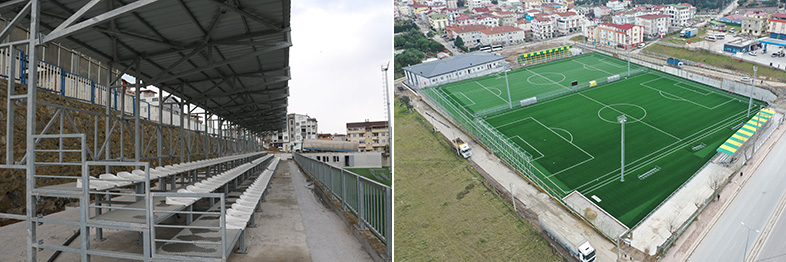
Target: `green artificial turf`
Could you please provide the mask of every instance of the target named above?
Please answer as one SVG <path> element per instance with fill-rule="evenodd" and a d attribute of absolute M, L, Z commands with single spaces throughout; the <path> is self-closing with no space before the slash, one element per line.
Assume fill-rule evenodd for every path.
<path fill-rule="evenodd" d="M 381 167 L 383 168 L 344 168 L 354 173 L 365 177 L 386 185 L 391 186 L 391 176 L 392 178 L 390 167 Z M 372 174 L 372 169 L 375 171 Z M 384 175 L 385 177 L 381 176 Z"/>
<path fill-rule="evenodd" d="M 507 73 L 507 84 L 504 73 L 500 73 L 466 80 L 448 84 L 438 87 L 449 96 L 460 103 L 471 112 L 474 113 L 485 109 L 508 105 L 509 99 L 515 106 L 520 100 L 552 92 L 559 92 L 565 89 L 561 86 L 555 85 L 555 82 L 569 87 L 573 80 L 586 85 L 589 81 L 599 79 L 618 74 L 622 75 L 628 72 L 627 62 L 619 59 L 597 53 L 589 53 L 566 59 L 562 59 L 546 63 L 520 68 Z M 643 67 L 636 64 L 631 64 L 631 71 Z M 508 97 L 508 84 L 510 88 L 510 97 Z"/>
<path fill-rule="evenodd" d="M 602 200 L 595 203 L 629 227 L 633 227 L 713 157 L 716 148 L 736 131 L 731 128 L 746 120 L 747 98 L 654 70 L 542 102 L 489 116 L 480 120 L 498 131 L 502 137 L 532 156 L 534 163 L 534 179 L 539 181 L 560 199 L 576 189 L 590 199 L 594 195 Z M 564 59 L 517 71 L 530 73 L 529 82 L 551 82 L 550 86 L 538 86 L 537 88 L 568 89 L 571 80 L 549 81 L 552 72 L 564 72 L 571 79 L 595 79 L 608 76 L 608 73 L 593 71 L 581 66 L 570 67 L 574 58 L 598 68 L 607 63 L 589 60 L 605 60 L 610 63 L 625 64 L 623 60 L 597 54 Z M 625 127 L 625 182 L 620 182 L 620 143 L 621 127 L 616 118 L 623 114 L 628 118 Z M 459 99 L 453 106 L 473 108 L 476 104 Z M 442 87 L 445 92 L 456 94 L 456 88 Z M 704 149 L 694 150 L 697 145 L 704 145 Z M 477 102 L 488 97 L 471 98 Z M 510 90 L 522 94 L 530 91 Z M 533 87 L 524 85 L 517 88 L 526 89 Z M 761 101 L 753 106 L 758 109 Z"/>

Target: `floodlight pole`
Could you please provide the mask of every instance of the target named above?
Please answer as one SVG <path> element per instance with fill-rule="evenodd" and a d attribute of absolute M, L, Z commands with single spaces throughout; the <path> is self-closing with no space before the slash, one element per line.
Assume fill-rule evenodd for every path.
<path fill-rule="evenodd" d="M 512 109 L 512 102 L 510 90 L 508 78 L 507 71 L 505 71 L 505 77 L 507 89 L 509 100 L 509 108 Z"/>
<path fill-rule="evenodd" d="M 747 249 L 749 240 L 749 236 L 751 231 L 756 231 L 756 233 L 760 233 L 760 231 L 749 227 L 742 222 L 741 223 L 747 230 L 746 243 L 744 251 L 743 262 L 744 262 L 746 257 L 747 257 Z"/>
<path fill-rule="evenodd" d="M 749 99 L 749 103 L 748 108 L 747 117 L 750 117 L 750 112 L 752 104 L 752 100 L 753 90 L 755 86 L 756 75 L 757 71 L 757 67 L 755 66 L 753 66 L 753 70 L 754 72 L 753 77 L 751 80 L 751 85 Z"/>
<path fill-rule="evenodd" d="M 627 120 L 625 115 L 620 115 L 622 116 L 618 116 L 617 120 L 621 125 L 621 182 L 624 182 L 624 162 L 625 164 L 624 158 L 625 154 L 624 153 L 624 143 L 625 139 L 624 134 L 625 134 L 624 130 L 624 126 L 626 121 Z"/>

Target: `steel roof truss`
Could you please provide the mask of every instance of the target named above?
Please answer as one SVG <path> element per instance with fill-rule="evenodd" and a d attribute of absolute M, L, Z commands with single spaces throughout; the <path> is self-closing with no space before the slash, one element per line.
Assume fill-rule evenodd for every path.
<path fill-rule="evenodd" d="M 41 39 L 41 43 L 44 43 L 55 40 L 59 38 L 67 36 L 81 30 L 110 20 L 118 16 L 123 15 L 137 9 L 159 1 L 160 0 L 139 0 L 98 15 L 94 17 L 73 25 L 62 28 L 57 28 Z M 72 18 L 76 15 L 75 13 Z"/>

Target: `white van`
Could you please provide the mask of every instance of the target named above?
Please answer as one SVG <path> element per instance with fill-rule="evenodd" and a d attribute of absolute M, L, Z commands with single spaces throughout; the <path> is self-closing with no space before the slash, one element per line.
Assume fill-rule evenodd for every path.
<path fill-rule="evenodd" d="M 725 34 L 715 34 L 714 38 L 715 36 L 715 38 L 720 40 L 721 39 L 725 39 Z"/>
<path fill-rule="evenodd" d="M 710 41 L 715 41 L 718 39 L 714 36 L 707 36 L 705 39 L 705 40 Z"/>

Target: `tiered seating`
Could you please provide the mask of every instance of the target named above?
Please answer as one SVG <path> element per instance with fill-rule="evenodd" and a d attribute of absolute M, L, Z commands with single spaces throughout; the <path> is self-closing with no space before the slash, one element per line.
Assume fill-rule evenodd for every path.
<path fill-rule="evenodd" d="M 774 115 L 774 111 L 767 109 L 762 109 L 752 118 L 746 123 L 731 137 L 721 145 L 718 147 L 717 151 L 724 153 L 731 156 L 732 155 L 760 128 Z"/>
<path fill-rule="evenodd" d="M 150 179 L 166 178 L 175 175 L 192 171 L 235 160 L 253 156 L 260 153 L 248 153 L 250 154 L 236 155 L 204 160 L 193 161 L 185 163 L 180 163 L 172 165 L 161 166 L 150 169 Z M 98 178 L 91 176 L 89 180 L 89 185 L 90 189 L 99 190 L 103 190 L 130 185 L 136 182 L 141 182 L 145 181 L 145 171 L 139 169 L 135 169 L 130 172 L 124 171 L 115 174 L 101 174 Z M 82 188 L 82 181 L 79 177 L 76 184 L 76 188 Z"/>
<path fill-rule="evenodd" d="M 178 193 L 209 193 L 214 191 L 246 172 L 250 169 L 258 165 L 273 156 L 268 155 L 255 160 L 249 163 L 246 163 L 217 175 L 208 178 L 190 185 L 185 188 L 177 190 Z M 166 197 L 166 204 L 171 205 L 189 205 L 197 201 L 199 198 L 177 197 Z"/>
<path fill-rule="evenodd" d="M 244 229 L 250 220 L 254 212 L 261 200 L 271 180 L 280 159 L 276 157 L 268 167 L 243 193 L 230 208 L 226 210 L 226 227 L 229 229 Z"/>

